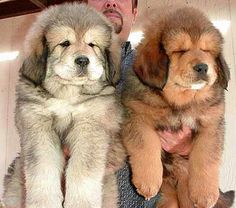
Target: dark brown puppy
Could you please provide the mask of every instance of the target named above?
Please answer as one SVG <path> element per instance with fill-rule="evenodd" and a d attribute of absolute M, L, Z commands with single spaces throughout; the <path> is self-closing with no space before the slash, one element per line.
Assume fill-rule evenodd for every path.
<path fill-rule="evenodd" d="M 189 208 L 195 206 L 202 208 L 209 208 L 214 206 L 219 198 L 219 169 L 223 146 L 224 134 L 224 91 L 227 87 L 229 76 L 229 70 L 222 54 L 223 37 L 220 33 L 204 15 L 203 13 L 193 8 L 181 8 L 162 18 L 155 19 L 146 31 L 144 39 L 138 48 L 133 72 L 131 69 L 124 84 L 123 101 L 127 109 L 127 119 L 123 126 L 123 137 L 130 159 L 133 176 L 133 182 L 139 193 L 147 198 L 154 196 L 162 186 L 163 197 L 158 207 L 170 208 L 174 207 Z M 173 131 L 180 130 L 184 125 L 192 128 L 193 138 L 193 147 L 188 159 L 177 155 L 168 155 L 162 151 L 157 130 L 164 129 Z M 219 200 L 218 207 L 230 207 L 220 200 Z M 163 165 L 164 161 L 164 175 L 163 172 Z"/>

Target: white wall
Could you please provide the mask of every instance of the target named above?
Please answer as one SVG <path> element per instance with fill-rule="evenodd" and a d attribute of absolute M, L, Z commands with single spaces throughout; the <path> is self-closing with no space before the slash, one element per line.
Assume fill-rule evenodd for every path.
<path fill-rule="evenodd" d="M 2 195 L 3 189 L 2 182 L 8 166 L 15 157 L 19 151 L 19 139 L 14 123 L 15 94 L 15 87 L 18 77 L 18 71 L 22 62 L 22 55 L 23 43 L 24 37 L 29 27 L 34 19 L 34 15 L 27 15 L 13 18 L 9 18 L 0 20 L 0 53 L 19 51 L 19 56 L 15 60 L 9 61 L 0 61 L 0 196 Z"/>
<path fill-rule="evenodd" d="M 188 5 L 197 7 L 206 12 L 212 21 L 224 21 L 225 25 L 229 23 L 229 27 L 224 34 L 225 40 L 224 53 L 231 70 L 231 80 L 229 84 L 229 88 L 226 94 L 226 139 L 224 155 L 221 174 L 221 186 L 224 191 L 231 189 L 236 189 L 236 142 L 233 140 L 236 138 L 236 134 L 234 131 L 236 127 L 236 71 L 236 17 L 236 0 L 185 0 L 139 0 L 139 16 L 133 30 L 133 33 L 139 31 L 145 16 L 149 14 L 150 9 L 161 6 L 172 5 Z M 0 183 L 2 185 L 3 178 L 8 166 L 19 150 L 19 140 L 14 123 L 15 90 L 15 85 L 17 81 L 18 70 L 22 61 L 21 59 L 24 36 L 29 26 L 34 19 L 34 15 L 27 15 L 14 18 L 11 18 L 0 20 L 0 52 L 19 51 L 21 55 L 13 61 L 8 61 L 0 62 L 0 144 Z M 0 184 L 0 195 L 1 197 L 4 188 Z"/>

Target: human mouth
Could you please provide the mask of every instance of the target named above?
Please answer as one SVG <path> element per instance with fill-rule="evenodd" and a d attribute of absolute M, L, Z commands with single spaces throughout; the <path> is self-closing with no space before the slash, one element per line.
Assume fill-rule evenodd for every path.
<path fill-rule="evenodd" d="M 121 18 L 117 15 L 112 13 L 106 13 L 105 16 L 109 18 L 119 18 L 119 19 Z"/>
<path fill-rule="evenodd" d="M 108 9 L 110 10 L 105 10 L 103 13 L 106 17 L 111 18 L 115 18 L 122 19 L 122 17 L 120 13 L 114 10 Z"/>

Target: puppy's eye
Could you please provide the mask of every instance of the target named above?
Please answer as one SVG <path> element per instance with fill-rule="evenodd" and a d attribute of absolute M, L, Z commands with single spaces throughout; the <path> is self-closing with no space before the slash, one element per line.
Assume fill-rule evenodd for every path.
<path fill-rule="evenodd" d="M 209 50 L 205 49 L 200 49 L 204 52 L 211 52 Z"/>
<path fill-rule="evenodd" d="M 182 53 L 180 54 L 187 52 L 189 50 L 179 50 L 177 51 L 173 51 L 176 53 Z"/>
<path fill-rule="evenodd" d="M 95 44 L 91 43 L 88 44 L 88 45 L 93 48 L 94 46 L 95 48 Z"/>
<path fill-rule="evenodd" d="M 184 50 L 179 50 L 173 51 L 173 55 L 174 54 L 181 56 L 185 53 L 189 51 L 190 50 L 188 50 L 182 49 Z"/>
<path fill-rule="evenodd" d="M 65 47 L 69 47 L 71 45 L 70 41 L 67 40 L 59 44 L 60 46 Z"/>

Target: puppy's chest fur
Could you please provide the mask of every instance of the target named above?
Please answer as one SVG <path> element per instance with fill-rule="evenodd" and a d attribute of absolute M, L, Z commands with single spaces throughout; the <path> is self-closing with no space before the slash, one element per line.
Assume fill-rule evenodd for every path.
<path fill-rule="evenodd" d="M 65 100 L 58 99 L 54 98 L 52 98 L 48 100 L 46 104 L 47 108 L 50 112 L 52 116 L 53 120 L 53 127 L 59 135 L 61 135 L 67 130 L 71 128 L 73 124 L 73 120 L 74 120 L 76 116 L 79 117 L 79 115 L 82 110 L 82 105 L 74 105 Z"/>
<path fill-rule="evenodd" d="M 187 112 L 182 112 L 174 111 L 172 114 L 167 117 L 167 118 L 169 122 L 168 123 L 166 127 L 165 124 L 162 127 L 157 120 L 157 129 L 165 129 L 178 130 L 180 129 L 182 125 L 184 125 L 188 126 L 193 129 L 196 129 L 198 124 L 198 120 L 195 116 L 191 115 Z"/>
<path fill-rule="evenodd" d="M 155 119 L 154 124 L 156 128 L 156 129 L 161 130 L 165 129 L 174 130 L 172 131 L 178 130 L 182 128 L 182 126 L 187 126 L 191 128 L 194 132 L 198 132 L 201 128 L 206 126 L 208 123 L 212 123 L 213 121 L 218 122 L 223 112 L 224 106 L 223 108 L 223 103 L 217 103 L 217 105 L 213 106 L 209 103 L 205 102 L 204 104 L 199 104 L 193 103 L 186 107 L 181 109 L 177 109 L 169 106 L 167 107 L 162 111 L 162 108 L 157 109 L 156 113 L 157 117 Z M 159 114 L 160 116 L 157 115 Z"/>
<path fill-rule="evenodd" d="M 160 118 L 158 117 L 156 121 L 156 128 L 159 129 L 164 129 L 179 130 L 183 125 L 188 126 L 192 129 L 197 129 L 200 121 L 203 119 L 201 109 L 197 109 L 193 107 L 194 108 L 189 107 L 188 109 L 184 109 L 180 110 L 169 107 L 166 111 L 166 115 L 161 116 Z M 156 110 L 159 111 L 160 109 Z"/>
<path fill-rule="evenodd" d="M 133 111 L 137 113 L 146 115 L 148 119 L 152 124 L 156 130 L 170 130 L 175 131 L 180 130 L 183 126 L 187 126 L 193 130 L 193 132 L 198 133 L 203 128 L 207 128 L 208 125 L 216 125 L 223 119 L 224 115 L 224 100 L 222 96 L 215 94 L 217 96 L 207 97 L 201 100 L 199 99 L 193 100 L 186 105 L 181 106 L 177 106 L 169 101 L 165 99 L 164 94 L 154 94 L 150 91 L 147 93 L 139 95 L 141 99 L 139 101 L 135 98 L 130 100 L 128 105 Z"/>
<path fill-rule="evenodd" d="M 117 128 L 117 126 L 113 126 L 109 125 L 108 118 L 114 119 L 116 118 L 111 118 L 113 114 L 119 115 L 118 109 L 115 109 L 116 105 L 115 98 L 112 94 L 108 96 L 91 98 L 83 102 L 74 103 L 66 100 L 55 98 L 50 98 L 45 104 L 46 108 L 50 111 L 51 116 L 53 120 L 53 126 L 52 126 L 61 138 L 62 140 L 74 125 L 80 125 L 81 131 L 86 130 L 82 127 L 91 123 L 96 123 L 97 125 L 101 125 L 106 124 L 103 128 L 108 130 L 111 128 Z M 119 122 L 119 117 L 118 120 Z"/>

